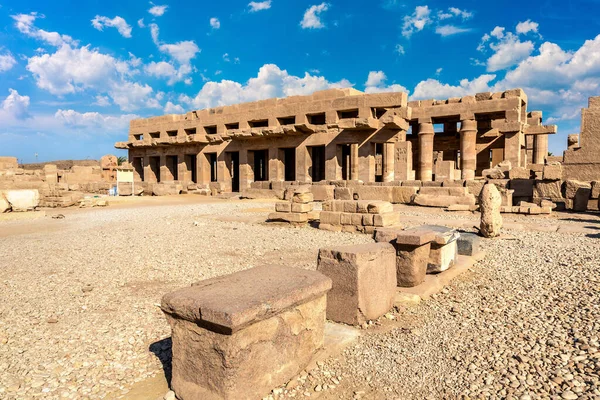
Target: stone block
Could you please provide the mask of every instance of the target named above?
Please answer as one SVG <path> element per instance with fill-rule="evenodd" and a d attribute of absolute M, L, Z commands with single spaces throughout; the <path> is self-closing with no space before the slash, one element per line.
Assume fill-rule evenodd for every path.
<path fill-rule="evenodd" d="M 590 189 L 590 195 L 591 193 L 591 183 L 587 182 L 580 181 L 574 180 L 569 180 L 565 181 L 565 195 L 564 197 L 568 199 L 574 199 L 579 189 Z"/>
<path fill-rule="evenodd" d="M 468 189 L 470 194 L 474 195 L 477 200 L 485 183 L 485 181 L 481 180 L 470 180 L 466 182 L 466 186 Z"/>
<path fill-rule="evenodd" d="M 423 187 L 419 190 L 419 194 L 428 195 L 453 196 L 464 196 L 468 195 L 468 188 L 464 187 Z"/>
<path fill-rule="evenodd" d="M 328 201 L 334 199 L 334 192 L 335 186 L 331 185 L 312 185 L 311 188 L 311 192 L 313 195 L 313 201 Z"/>
<path fill-rule="evenodd" d="M 398 234 L 403 230 L 402 226 L 398 225 L 386 227 L 377 227 L 375 231 L 373 236 L 374 240 L 378 243 L 382 242 L 387 243 L 392 243 L 396 242 Z"/>
<path fill-rule="evenodd" d="M 504 179 L 505 175 L 504 171 L 497 167 L 493 167 L 495 168 L 485 169 L 482 172 L 482 176 L 487 179 Z"/>
<path fill-rule="evenodd" d="M 335 225 L 340 225 L 341 223 L 341 212 L 322 211 L 320 214 L 320 222 L 324 224 Z"/>
<path fill-rule="evenodd" d="M 278 212 L 282 212 L 286 213 L 291 212 L 291 208 L 292 203 L 288 202 L 277 202 L 275 205 L 275 211 Z"/>
<path fill-rule="evenodd" d="M 342 211 L 348 213 L 356 213 L 357 211 L 357 201 L 351 200 L 344 200 L 342 204 Z"/>
<path fill-rule="evenodd" d="M 354 198 L 358 200 L 380 200 L 390 202 L 392 201 L 392 191 L 394 187 L 390 186 L 358 186 L 354 188 Z"/>
<path fill-rule="evenodd" d="M 393 212 L 393 207 L 391 203 L 383 201 L 370 201 L 367 207 L 367 212 L 373 214 L 377 214 Z"/>
<path fill-rule="evenodd" d="M 280 212 L 277 212 L 268 214 L 268 219 L 272 221 L 284 221 L 290 223 L 304 223 L 308 222 L 308 213 Z"/>
<path fill-rule="evenodd" d="M 370 203 L 369 201 L 360 200 L 356 202 L 357 208 L 357 213 L 368 213 L 368 207 Z"/>
<path fill-rule="evenodd" d="M 400 222 L 400 214 L 396 212 L 387 212 L 389 213 L 374 214 L 373 219 L 373 226 L 378 227 L 393 226 L 397 226 Z"/>
<path fill-rule="evenodd" d="M 352 213 L 341 213 L 340 217 L 340 221 L 341 225 L 354 225 L 352 221 Z M 362 222 L 362 217 L 361 220 Z"/>
<path fill-rule="evenodd" d="M 376 319 L 390 310 L 393 305 L 396 289 L 396 273 L 395 250 L 390 243 L 372 243 L 368 244 L 334 247 L 319 250 L 317 270 L 330 278 L 333 282 L 331 291 L 327 294 L 327 319 L 337 322 L 353 325 L 361 324 L 367 321 Z"/>
<path fill-rule="evenodd" d="M 442 186 L 442 181 L 423 181 L 422 183 L 422 188 L 429 187 L 435 188 L 438 187 L 438 188 Z"/>
<path fill-rule="evenodd" d="M 590 199 L 591 188 L 581 187 L 577 189 L 575 196 L 573 200 L 573 210 L 580 212 L 587 211 L 587 207 Z"/>
<path fill-rule="evenodd" d="M 559 163 L 553 163 L 555 164 L 548 165 L 544 165 L 543 170 L 542 176 L 544 180 L 561 180 L 562 178 L 562 165 Z"/>
<path fill-rule="evenodd" d="M 445 208 L 455 204 L 472 205 L 476 205 L 476 200 L 474 195 L 470 194 L 466 196 L 433 195 L 417 194 L 414 198 L 414 204 L 422 206 L 431 207 L 440 207 Z"/>
<path fill-rule="evenodd" d="M 591 182 L 591 195 L 590 193 L 591 198 L 596 199 L 600 198 L 600 181 L 595 181 Z"/>
<path fill-rule="evenodd" d="M 171 387 L 179 399 L 198 399 L 216 397 L 227 399 L 248 399 L 263 398 L 274 388 L 284 384 L 303 370 L 317 351 L 323 346 L 326 308 L 326 293 L 332 286 L 331 280 L 320 273 L 297 268 L 267 266 L 254 268 L 233 274 L 203 281 L 194 286 L 175 291 L 164 296 L 160 305 L 172 330 L 172 374 Z"/>
<path fill-rule="evenodd" d="M 516 197 L 533 197 L 534 188 L 535 180 L 529 179 L 511 179 L 509 185 L 510 189 L 514 191 L 513 196 Z"/>
<path fill-rule="evenodd" d="M 295 193 L 292 198 L 292 202 L 297 203 L 309 203 L 313 201 L 314 201 L 314 195 L 311 193 Z"/>
<path fill-rule="evenodd" d="M 416 227 L 414 228 L 408 229 L 398 232 L 396 239 L 396 243 L 401 244 L 415 246 L 420 246 L 431 242 L 436 239 L 436 232 L 430 229 L 423 227 Z"/>
<path fill-rule="evenodd" d="M 587 209 L 589 211 L 600 211 L 599 199 L 590 199 L 588 200 Z M 1 211 L 1 206 L 0 209 Z M 1 203 L 1 199 L 0 201 Z"/>
<path fill-rule="evenodd" d="M 459 255 L 470 256 L 474 255 L 480 251 L 480 238 L 478 235 L 471 233 L 461 233 L 457 241 L 457 250 Z"/>
<path fill-rule="evenodd" d="M 396 269 L 397 285 L 401 287 L 413 287 L 422 283 L 425 279 L 430 251 L 430 242 L 420 245 L 415 245 L 399 243 L 398 239 L 394 245 L 396 252 Z"/>
<path fill-rule="evenodd" d="M 514 179 L 522 179 L 529 180 L 531 177 L 531 171 L 529 168 L 521 167 L 515 167 L 508 171 L 508 175 L 509 179 L 513 180 Z"/>
<path fill-rule="evenodd" d="M 7 200 L 11 207 L 13 212 L 20 212 L 31 211 L 35 209 L 39 205 L 40 201 L 40 195 L 38 189 L 23 189 L 19 190 L 4 190 L 3 193 L 5 199 Z"/>
<path fill-rule="evenodd" d="M 422 182 L 419 180 L 405 180 L 407 181 L 402 181 L 402 186 L 422 187 Z"/>
<path fill-rule="evenodd" d="M 291 205 L 291 212 L 294 213 L 307 213 L 313 210 L 313 204 L 307 203 L 290 203 Z"/>
<path fill-rule="evenodd" d="M 410 204 L 418 191 L 418 187 L 414 186 L 393 186 L 392 189 L 391 202 L 397 204 Z"/>
<path fill-rule="evenodd" d="M 319 229 L 327 231 L 336 232 L 341 232 L 342 230 L 342 226 L 340 225 L 335 225 L 327 224 L 320 222 L 319 225 Z"/>
<path fill-rule="evenodd" d="M 9 202 L 6 199 L 1 191 L 0 192 L 0 214 L 3 213 L 7 212 L 11 210 L 11 206 Z"/>
<path fill-rule="evenodd" d="M 334 190 L 334 199 L 337 200 L 353 200 L 353 191 L 351 188 L 345 187 L 336 187 Z"/>
<path fill-rule="evenodd" d="M 536 180 L 534 189 L 533 194 L 533 198 L 544 198 L 549 199 L 562 198 L 561 181 L 550 181 Z"/>
<path fill-rule="evenodd" d="M 362 225 L 365 226 L 373 226 L 374 224 L 374 214 L 361 214 L 362 216 Z"/>
<path fill-rule="evenodd" d="M 435 233 L 435 236 L 431 243 L 430 256 L 427 268 L 427 273 L 436 273 L 444 271 L 453 266 L 456 260 L 457 254 L 457 244 L 456 242 L 459 236 L 459 233 L 452 229 L 447 227 L 435 225 L 424 225 L 419 228 L 425 230 L 429 230 Z"/>

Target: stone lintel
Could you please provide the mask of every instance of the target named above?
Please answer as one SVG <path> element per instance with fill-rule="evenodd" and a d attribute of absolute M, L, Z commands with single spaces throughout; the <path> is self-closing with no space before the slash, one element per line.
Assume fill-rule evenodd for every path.
<path fill-rule="evenodd" d="M 530 126 L 525 126 L 524 133 L 526 135 L 537 135 L 552 134 L 556 134 L 557 132 L 557 125 L 542 125 L 536 126 L 528 125 Z"/>

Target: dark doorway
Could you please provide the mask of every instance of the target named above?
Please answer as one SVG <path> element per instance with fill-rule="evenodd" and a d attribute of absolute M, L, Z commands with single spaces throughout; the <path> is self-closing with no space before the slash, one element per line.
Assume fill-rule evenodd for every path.
<path fill-rule="evenodd" d="M 321 181 L 325 179 L 325 145 L 321 146 L 314 146 L 310 147 L 310 151 L 312 163 L 312 165 L 310 173 L 312 181 L 315 182 Z"/>
<path fill-rule="evenodd" d="M 227 152 L 226 155 L 226 159 L 227 167 L 229 171 L 231 177 L 232 183 L 232 192 L 239 192 L 240 188 L 239 167 L 239 152 Z"/>
<path fill-rule="evenodd" d="M 186 170 L 191 173 L 191 181 L 194 183 L 198 183 L 197 178 L 197 158 L 195 154 L 187 154 L 189 155 L 185 155 L 184 160 L 185 160 Z"/>
<path fill-rule="evenodd" d="M 268 168 L 267 164 L 268 160 L 268 150 L 253 150 L 254 158 L 254 181 L 268 181 Z"/>
<path fill-rule="evenodd" d="M 160 182 L 160 156 L 152 156 L 154 157 L 149 157 L 149 162 L 150 168 L 152 172 L 154 175 L 156 182 Z"/>
<path fill-rule="evenodd" d="M 178 180 L 178 157 L 176 156 L 166 156 L 166 165 L 174 181 Z"/>
<path fill-rule="evenodd" d="M 142 180 L 144 179 L 143 157 L 134 157 L 132 162 L 134 169 L 136 176 Z"/>
<path fill-rule="evenodd" d="M 296 148 L 286 148 L 282 150 L 283 154 L 284 172 L 284 181 L 296 181 Z"/>
<path fill-rule="evenodd" d="M 375 146 L 375 182 L 383 182 L 383 147 L 384 147 L 383 143 L 376 143 Z"/>
<path fill-rule="evenodd" d="M 207 153 L 206 155 L 208 163 L 209 163 L 210 167 L 210 181 L 213 182 L 217 182 L 217 154 L 215 153 Z"/>
<path fill-rule="evenodd" d="M 348 144 L 344 145 L 341 145 L 341 156 L 342 180 L 350 180 L 351 172 L 351 146 Z"/>

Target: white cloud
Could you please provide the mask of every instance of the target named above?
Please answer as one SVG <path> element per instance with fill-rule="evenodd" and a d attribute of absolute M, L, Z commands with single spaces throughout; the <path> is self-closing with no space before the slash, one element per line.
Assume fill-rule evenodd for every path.
<path fill-rule="evenodd" d="M 54 115 L 54 118 L 61 124 L 70 128 L 102 128 L 102 130 L 121 132 L 126 129 L 127 129 L 131 120 L 140 117 L 137 115 L 131 114 L 127 114 L 116 116 L 104 115 L 97 112 L 89 112 L 81 113 L 71 109 L 67 110 L 58 109 Z"/>
<path fill-rule="evenodd" d="M 519 22 L 516 27 L 516 32 L 519 34 L 526 34 L 530 32 L 539 33 L 538 30 L 539 24 L 528 19 L 527 21 Z"/>
<path fill-rule="evenodd" d="M 167 5 L 154 5 L 147 11 L 151 14 L 156 17 L 159 17 L 163 15 L 166 11 L 168 7 Z"/>
<path fill-rule="evenodd" d="M 181 64 L 189 64 L 192 58 L 193 59 L 200 50 L 194 41 L 182 41 L 172 44 L 162 44 L 159 46 L 159 50 L 171 56 L 175 60 Z"/>
<path fill-rule="evenodd" d="M 497 75 L 481 75 L 481 76 L 472 80 L 464 79 L 459 82 L 459 85 L 454 86 L 449 84 L 442 83 L 435 79 L 428 79 L 417 84 L 411 97 L 411 99 L 446 99 L 452 97 L 460 97 L 490 90 L 490 86 L 489 83 L 495 79 Z"/>
<path fill-rule="evenodd" d="M 113 85 L 109 92 L 109 94 L 115 103 L 124 111 L 131 111 L 143 108 L 162 108 L 159 101 L 160 97 L 159 93 L 154 97 L 152 97 L 153 89 L 147 84 L 143 84 L 126 81 L 116 85 Z"/>
<path fill-rule="evenodd" d="M 230 62 L 230 58 L 228 53 L 224 53 L 222 57 L 225 62 Z"/>
<path fill-rule="evenodd" d="M 105 107 L 110 105 L 111 104 L 110 100 L 108 96 L 97 95 L 96 97 L 96 101 L 93 103 L 91 104 L 96 105 L 101 107 Z"/>
<path fill-rule="evenodd" d="M 210 25 L 212 28 L 213 29 L 220 29 L 221 24 L 220 23 L 219 19 L 215 17 L 211 17 L 213 18 L 210 18 Z"/>
<path fill-rule="evenodd" d="M 396 44 L 395 48 L 395 52 L 399 54 L 399 55 L 403 55 L 405 54 L 405 50 L 403 46 L 399 44 Z"/>
<path fill-rule="evenodd" d="M 365 93 L 395 92 L 403 92 L 408 93 L 408 90 L 404 87 L 398 84 L 394 84 L 387 86 L 386 83 L 387 77 L 383 71 L 370 71 L 368 75 L 367 81 L 365 83 Z"/>
<path fill-rule="evenodd" d="M 265 0 L 267 1 L 257 2 L 253 1 L 248 4 L 249 10 L 251 12 L 256 12 L 269 9 L 271 8 L 271 0 Z"/>
<path fill-rule="evenodd" d="M 417 6 L 414 12 L 410 15 L 405 16 L 402 28 L 402 35 L 407 38 L 411 37 L 413 33 L 423 30 L 427 24 L 431 23 L 432 21 L 430 17 L 431 11 L 428 6 Z"/>
<path fill-rule="evenodd" d="M 352 87 L 351 83 L 346 80 L 331 82 L 321 76 L 317 76 L 307 73 L 302 77 L 291 75 L 286 71 L 273 64 L 265 64 L 260 68 L 256 77 L 250 79 L 243 84 L 234 81 L 224 80 L 217 82 L 212 81 L 206 82 L 194 99 L 184 95 L 179 97 L 180 102 L 185 102 L 197 108 L 208 108 L 218 106 L 278 97 L 283 97 L 295 95 L 307 95 L 319 90 L 333 88 Z"/>
<path fill-rule="evenodd" d="M 462 28 L 452 25 L 442 25 L 444 26 L 440 26 L 436 27 L 436 33 L 444 37 L 467 32 L 471 31 L 471 29 L 467 28 Z"/>
<path fill-rule="evenodd" d="M 4 72 L 9 70 L 13 68 L 17 63 L 17 62 L 10 52 L 9 52 L 5 54 L 0 54 L 0 72 Z"/>
<path fill-rule="evenodd" d="M 469 19 L 473 17 L 473 13 L 468 11 L 459 9 L 455 7 L 451 7 L 447 10 L 455 16 L 460 17 L 465 20 Z"/>
<path fill-rule="evenodd" d="M 176 105 L 169 101 L 168 101 L 164 108 L 164 112 L 167 114 L 183 114 L 185 111 L 183 107 L 179 105 Z"/>
<path fill-rule="evenodd" d="M 144 70 L 148 75 L 157 77 L 162 78 L 168 78 L 168 84 L 172 85 L 177 82 L 182 81 L 186 82 L 186 84 L 191 84 L 191 80 L 187 83 L 187 75 L 191 73 L 191 67 L 187 64 L 181 65 L 177 69 L 173 64 L 163 61 L 158 62 L 152 62 L 145 66 Z"/>
<path fill-rule="evenodd" d="M 191 60 L 201 51 L 194 41 L 182 41 L 171 44 L 161 42 L 159 38 L 159 28 L 157 24 L 153 23 L 148 26 L 150 26 L 152 38 L 154 42 L 162 53 L 167 54 L 172 60 L 169 62 L 153 62 L 146 67 L 146 73 L 154 76 L 168 78 L 170 84 L 183 80 L 186 84 L 191 84 L 192 80 L 188 75 L 194 71 L 194 69 L 191 64 Z"/>
<path fill-rule="evenodd" d="M 477 49 L 482 52 L 486 52 L 488 48 L 492 50 L 491 56 L 486 60 L 487 72 L 494 72 L 512 67 L 528 57 L 536 47 L 531 40 L 521 41 L 518 35 L 511 32 L 506 32 L 504 27 L 496 26 L 490 33 L 483 36 Z"/>
<path fill-rule="evenodd" d="M 436 75 L 439 76 L 443 70 L 443 68 L 439 67 L 441 68 L 437 68 L 436 71 Z"/>
<path fill-rule="evenodd" d="M 112 27 L 116 28 L 121 35 L 126 38 L 131 38 L 132 29 L 122 17 L 116 16 L 112 19 L 105 16 L 97 16 L 91 21 L 95 29 L 102 31 L 104 27 Z"/>
<path fill-rule="evenodd" d="M 302 20 L 300 24 L 303 29 L 319 29 L 325 27 L 321 20 L 321 14 L 329 9 L 330 5 L 324 2 L 323 3 L 309 7 L 305 12 Z"/>
<path fill-rule="evenodd" d="M 15 23 L 16 28 L 22 33 L 30 37 L 44 41 L 53 46 L 60 46 L 65 43 L 69 43 L 76 44 L 74 40 L 68 35 L 62 35 L 56 32 L 49 32 L 35 27 L 34 23 L 37 18 L 45 18 L 44 16 L 34 12 L 27 14 L 19 14 L 11 16 Z"/>
<path fill-rule="evenodd" d="M 4 99 L 2 103 L 2 107 L 0 115 L 0 120 L 3 120 L 8 117 L 9 118 L 18 120 L 22 120 L 30 117 L 28 112 L 28 108 L 30 104 L 30 100 L 29 96 L 23 96 L 19 95 L 18 91 L 11 88 L 9 91 L 9 95 Z"/>

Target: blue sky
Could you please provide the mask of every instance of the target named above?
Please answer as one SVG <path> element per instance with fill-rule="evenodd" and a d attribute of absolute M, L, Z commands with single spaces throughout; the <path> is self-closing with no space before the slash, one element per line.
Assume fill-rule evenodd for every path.
<path fill-rule="evenodd" d="M 189 1 L 46 1 L 0 1 L 0 155 L 14 155 L 24 162 L 40 161 L 74 158 L 97 158 L 108 153 L 121 154 L 112 147 L 115 141 L 126 140 L 129 119 L 288 95 L 305 94 L 331 87 L 351 87 L 369 92 L 406 90 L 413 99 L 444 98 L 523 87 L 529 96 L 529 110 L 543 110 L 545 122 L 559 125 L 559 134 L 550 138 L 550 151 L 559 154 L 565 148 L 567 134 L 579 132 L 580 111 L 589 96 L 600 95 L 600 1 L 557 1 L 523 2 L 351 0 L 325 2 L 297 0 L 195 2 Z"/>

